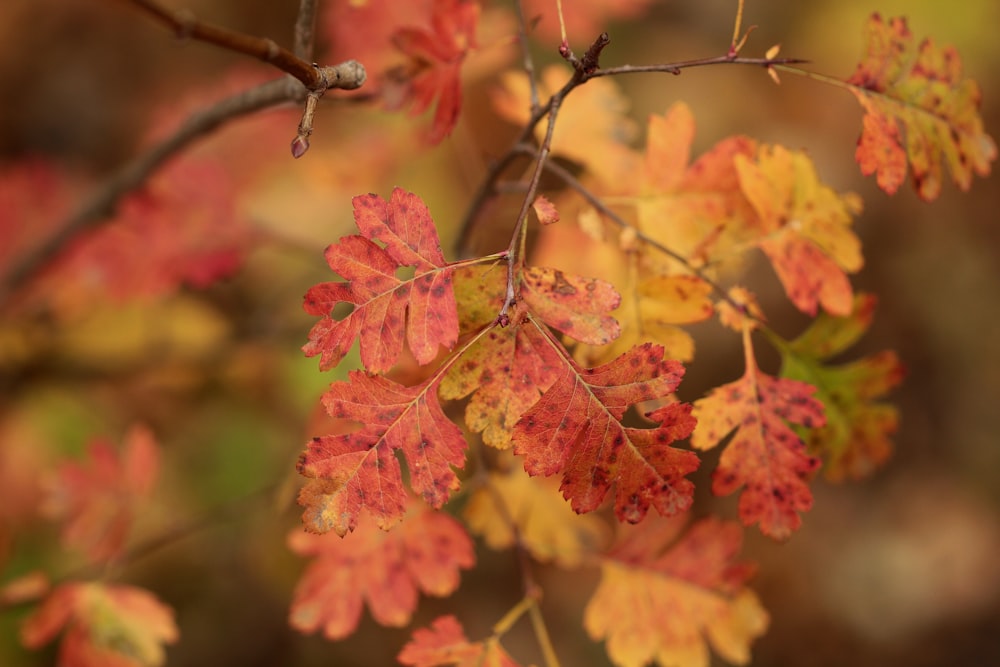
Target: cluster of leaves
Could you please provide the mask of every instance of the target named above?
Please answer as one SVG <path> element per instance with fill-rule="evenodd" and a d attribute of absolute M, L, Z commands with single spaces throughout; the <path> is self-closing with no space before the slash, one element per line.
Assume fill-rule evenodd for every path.
<path fill-rule="evenodd" d="M 356 632 L 364 605 L 382 626 L 409 626 L 421 595 L 448 597 L 477 558 L 471 532 L 492 549 L 514 549 L 522 556 L 525 597 L 480 640 L 469 640 L 459 619 L 449 614 L 416 631 L 397 657 L 405 665 L 518 665 L 500 642 L 511 625 L 528 615 L 549 667 L 558 663 L 545 628 L 529 561 L 600 569 L 601 580 L 582 613 L 582 625 L 616 665 L 708 665 L 711 651 L 733 664 L 747 663 L 752 642 L 767 630 L 768 614 L 747 584 L 755 568 L 739 558 L 744 526 L 778 540 L 790 538 L 813 503 L 811 482 L 821 467 L 830 480 L 863 477 L 887 459 L 899 415 L 880 399 L 902 380 L 902 363 L 889 351 L 846 363 L 835 362 L 872 323 L 876 297 L 855 293 L 849 277 L 863 267 L 861 244 L 851 228 L 861 201 L 824 185 L 808 154 L 739 135 L 722 139 L 701 156 L 691 156 L 696 121 L 683 102 L 649 118 L 642 149 L 612 75 L 633 70 L 600 68 L 606 35 L 578 59 L 564 38 L 560 51 L 569 66 L 549 66 L 535 79 L 513 71 L 503 75 L 491 99 L 495 113 L 524 130 L 507 158 L 526 154 L 535 166 L 527 178 L 510 182 L 526 193 L 507 248 L 486 256 L 449 262 L 426 202 L 404 189 L 353 197 L 356 230 L 326 248 L 326 260 L 336 279 L 311 287 L 304 310 L 317 319 L 303 350 L 333 370 L 357 344 L 362 366 L 328 388 L 321 401 L 329 417 L 355 426 L 312 438 L 298 460 L 303 525 L 287 538 L 292 551 L 311 560 L 293 595 L 289 623 L 297 630 L 339 640 Z M 131 299 L 209 283 L 236 270 L 254 234 L 232 206 L 227 178 L 215 165 L 180 160 L 120 203 L 114 222 L 82 237 L 16 296 L 29 303 L 43 294 L 69 308 L 92 290 Z M 955 50 L 914 42 L 904 20 L 874 16 L 868 21 L 866 54 L 851 78 L 836 83 L 854 93 L 865 111 L 855 160 L 888 193 L 899 189 L 909 168 L 917 193 L 927 201 L 939 196 L 945 164 L 960 189 L 989 171 L 997 147 L 981 126 L 978 86 L 962 77 Z M 417 115 L 435 107 L 422 138 L 435 145 L 451 133 L 461 113 L 463 65 L 481 45 L 507 39 L 475 1 L 431 0 L 402 4 L 331 2 L 323 18 L 336 53 L 368 64 L 370 98 Z M 0 588 L 0 602 L 45 598 L 23 625 L 22 642 L 36 648 L 63 632 L 63 664 L 159 665 L 178 634 L 170 608 L 142 589 L 78 577 L 53 586 L 34 576 Z M 93 443 L 86 464 L 65 464 L 54 475 L 44 511 L 64 523 L 64 543 L 98 565 L 126 558 L 126 537 L 158 474 L 158 450 L 148 430 L 130 431 L 120 454 L 104 442 Z M 2 259 L 37 251 L 64 211 L 49 210 L 70 185 L 44 166 L 30 165 L 0 180 L 0 217 L 12 210 L 34 210 L 41 224 L 25 227 L 0 221 Z M 675 397 L 696 347 L 687 326 L 714 318 L 736 334 L 745 354 L 743 374 L 690 403 Z M 771 328 L 754 294 L 736 281 L 758 252 L 768 261 L 790 304 L 815 321 L 790 341 Z M 710 482 L 718 497 L 739 493 L 737 521 L 693 517 L 693 474 L 702 465 L 701 451 L 723 448 Z M 580 246 L 527 245 L 529 221 L 540 223 L 540 237 L 570 228 L 600 253 L 601 276 L 576 274 Z M 646 1 L 581 3 L 567 16 L 575 30 L 639 12 Z M 761 65 L 771 73 L 809 74 L 777 56 L 740 60 L 739 20 L 725 62 Z M 482 202 L 500 189 L 508 160 L 490 174 L 468 220 L 483 225 Z M 759 366 L 754 346 L 763 339 L 782 356 L 779 376 Z M 155 254 L 135 254 L 136 238 L 154 238 Z M 562 186 L 538 192 L 545 172 Z M 193 221 L 177 232 L 171 222 L 180 214 Z M 398 373 L 410 361 L 418 371 Z"/>

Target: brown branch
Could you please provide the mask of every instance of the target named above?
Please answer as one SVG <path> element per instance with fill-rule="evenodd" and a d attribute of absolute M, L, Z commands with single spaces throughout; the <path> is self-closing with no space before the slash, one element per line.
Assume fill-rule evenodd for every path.
<path fill-rule="evenodd" d="M 293 49 L 295 56 L 307 61 L 311 59 L 313 54 L 315 30 L 318 5 L 318 0 L 300 0 L 299 9 L 295 26 Z"/>
<path fill-rule="evenodd" d="M 198 20 L 188 11 L 176 11 L 163 7 L 153 0 L 128 0 L 135 6 L 173 29 L 180 39 L 190 38 L 213 44 L 229 50 L 251 56 L 272 65 L 296 78 L 309 89 L 315 89 L 321 86 L 322 78 L 316 67 L 269 39 L 245 34 Z"/>
<path fill-rule="evenodd" d="M 474 195 L 461 222 L 456 244 L 460 256 L 466 252 L 480 212 L 490 198 L 495 195 L 498 180 L 518 155 L 525 153 L 524 146 L 528 144 L 537 124 L 553 109 L 553 101 L 557 98 L 561 101 L 574 89 L 592 78 L 642 73 L 669 73 L 678 75 L 685 69 L 710 65 L 731 64 L 766 67 L 804 63 L 808 60 L 796 58 L 746 58 L 727 55 L 661 64 L 632 66 L 628 65 L 601 69 L 598 61 L 600 54 L 610 41 L 606 34 L 601 34 L 590 47 L 583 58 L 578 58 L 567 48 L 559 53 L 574 67 L 574 74 L 561 90 L 554 94 L 545 105 L 533 109 L 531 115 L 519 135 L 503 155 L 491 165 Z"/>
<path fill-rule="evenodd" d="M 4 300 L 21 282 L 27 280 L 64 248 L 68 242 L 82 232 L 101 225 L 113 215 L 116 207 L 123 196 L 138 187 L 173 156 L 199 138 L 214 130 L 224 122 L 284 103 L 300 100 L 304 93 L 301 84 L 291 79 L 283 78 L 235 95 L 193 115 L 174 133 L 146 152 L 125 165 L 114 174 L 71 216 L 39 247 L 21 256 L 4 278 L 0 291 L 0 301 Z"/>

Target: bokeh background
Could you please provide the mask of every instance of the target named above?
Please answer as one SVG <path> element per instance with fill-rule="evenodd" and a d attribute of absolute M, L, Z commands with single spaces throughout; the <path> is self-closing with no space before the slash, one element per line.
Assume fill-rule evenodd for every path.
<path fill-rule="evenodd" d="M 351 195 L 402 186 L 427 200 L 447 242 L 489 159 L 504 150 L 515 130 L 497 120 L 488 103 L 489 66 L 512 55 L 507 45 L 493 44 L 471 64 L 463 120 L 450 139 L 432 151 L 414 154 L 413 121 L 400 114 L 374 113 L 332 102 L 321 111 L 311 154 L 293 163 L 287 151 L 298 120 L 296 110 L 272 112 L 225 128 L 194 150 L 226 159 L 240 192 L 238 205 L 265 238 L 250 251 L 240 272 L 220 285 L 140 303 L 96 302 L 69 315 L 36 314 L 0 322 L 0 569 L 4 580 L 38 566 L 58 575 L 80 565 L 55 549 L 56 529 L 37 520 L 43 474 L 62 456 L 79 454 L 93 435 L 119 436 L 134 421 L 149 423 L 164 446 L 165 470 L 156 505 L 139 523 L 137 540 L 182 526 L 178 539 L 132 563 L 124 578 L 149 587 L 177 609 L 182 641 L 168 652 L 170 665 L 390 665 L 408 632 L 379 628 L 366 618 L 358 635 L 337 645 L 287 629 L 287 606 L 302 563 L 283 548 L 286 533 L 296 525 L 293 463 L 306 438 L 322 426 L 314 408 L 320 392 L 349 366 L 322 375 L 299 351 L 311 322 L 299 309 L 303 292 L 326 278 L 321 249 L 349 229 Z M 778 88 L 760 71 L 717 66 L 675 76 L 645 75 L 619 79 L 637 122 L 681 99 L 691 105 L 698 123 L 695 154 L 737 132 L 809 151 L 826 183 L 862 195 L 866 211 L 856 220 L 867 262 L 855 285 L 880 297 L 876 324 L 850 356 L 895 348 L 908 369 L 906 383 L 891 396 L 903 414 L 894 459 L 869 479 L 840 485 L 815 482 L 816 503 L 799 533 L 780 546 L 747 531 L 746 555 L 761 564 L 753 584 L 772 616 L 771 629 L 754 647 L 754 665 L 946 666 L 1000 664 L 1000 181 L 995 173 L 962 194 L 949 184 L 934 204 L 921 203 L 908 188 L 889 198 L 859 173 L 852 157 L 862 115 L 854 99 L 843 91 L 786 75 Z M 7 164 L 39 155 L 69 171 L 84 194 L 138 151 L 160 124 L 245 82 L 269 77 L 266 67 L 206 45 L 181 42 L 123 2 L 107 0 L 5 0 L 0 5 L 0 160 Z M 820 0 L 749 2 L 745 23 L 759 25 L 746 52 L 757 55 L 779 41 L 784 55 L 807 57 L 816 71 L 846 78 L 862 52 L 862 25 L 871 11 L 908 16 L 913 33 L 957 46 L 968 75 L 981 83 L 985 124 L 995 138 L 1000 127 L 1000 5 L 994 0 Z M 727 0 L 653 1 L 641 20 L 611 23 L 605 65 L 670 61 L 725 52 L 736 4 Z M 451 600 L 423 600 L 415 624 L 457 608 L 471 635 L 484 631 L 516 601 L 519 582 L 511 556 L 480 550 L 480 564 Z M 579 619 L 597 573 L 541 569 L 555 642 L 566 665 L 606 665 L 603 649 L 584 636 Z M 171 3 L 215 22 L 289 43 L 296 1 L 191 0 Z M 696 329 L 700 347 L 681 396 L 687 400 L 740 374 L 739 340 L 707 327 Z M 29 654 L 17 646 L 17 626 L 27 609 L 0 610 L 0 665 L 52 665 L 54 649 Z M 806 323 L 786 305 L 765 266 L 746 278 L 761 294 L 774 327 L 791 336 Z M 515 631 L 508 643 L 515 654 L 540 662 L 528 633 Z M 549 37 L 534 44 L 540 62 L 555 62 L 557 41 Z M 595 35 L 570 33 L 571 45 L 582 52 Z M 495 250 L 490 233 L 476 242 Z M 721 500 L 718 510 L 733 513 L 733 503 Z"/>

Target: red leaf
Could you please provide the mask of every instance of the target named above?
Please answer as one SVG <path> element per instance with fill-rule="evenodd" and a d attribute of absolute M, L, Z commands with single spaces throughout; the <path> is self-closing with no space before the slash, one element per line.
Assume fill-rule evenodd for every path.
<path fill-rule="evenodd" d="M 321 355 L 320 368 L 327 371 L 338 363 L 360 335 L 361 360 L 370 372 L 385 372 L 395 364 L 402 350 L 404 334 L 417 362 L 424 365 L 436 357 L 439 345 L 450 349 L 458 338 L 458 320 L 452 283 L 452 270 L 444 260 L 439 239 L 428 209 L 419 197 L 396 187 L 389 202 L 373 194 L 354 197 L 354 219 L 364 236 L 348 236 L 327 248 L 326 256 L 329 266 L 347 281 L 322 283 L 311 288 L 306 295 L 304 305 L 306 312 L 323 317 L 312 329 L 303 350 L 307 356 Z M 341 303 L 354 304 L 354 311 L 337 320 L 333 309 Z M 415 275 L 409 279 L 399 279 L 395 272 L 402 267 L 415 267 Z M 375 239 L 385 244 L 384 248 L 376 244 Z"/>
<path fill-rule="evenodd" d="M 413 667 L 518 667 L 517 663 L 505 652 L 496 639 L 490 639 L 484 642 L 470 642 L 465 636 L 462 626 L 453 615 L 438 617 L 429 628 L 414 631 L 412 638 L 404 647 L 397 658 L 400 663 Z"/>
<path fill-rule="evenodd" d="M 982 95 L 975 81 L 962 78 L 960 57 L 953 47 L 938 48 L 928 37 L 916 47 L 904 17 L 894 17 L 887 22 L 877 13 L 871 16 L 866 27 L 866 55 L 847 82 L 865 111 L 863 129 L 856 152 L 856 159 L 865 175 L 876 174 L 879 187 L 892 195 L 905 179 L 908 159 L 914 184 L 920 197 L 929 201 L 939 196 L 943 179 L 941 162 L 946 164 L 956 185 L 966 191 L 971 185 L 972 173 L 987 176 L 998 152 L 994 140 L 985 133 L 979 110 Z"/>
<path fill-rule="evenodd" d="M 579 514 L 597 509 L 611 488 L 615 484 L 615 512 L 620 520 L 635 523 L 644 518 L 651 504 L 662 515 L 668 516 L 686 510 L 692 503 L 693 484 L 683 477 L 698 468 L 699 460 L 695 454 L 669 447 L 674 440 L 688 436 L 695 424 L 687 404 L 670 404 L 650 416 L 664 423 L 654 429 L 626 428 L 621 421 L 626 410 L 632 404 L 667 397 L 676 389 L 685 370 L 677 361 L 663 361 L 663 349 L 649 343 L 634 348 L 614 361 L 593 369 L 586 369 L 563 357 L 564 368 L 555 383 L 515 425 L 513 436 L 515 453 L 524 457 L 525 470 L 532 475 L 562 474 L 561 491 Z M 524 326 L 540 326 L 532 321 Z"/>
<path fill-rule="evenodd" d="M 82 550 L 94 561 L 105 561 L 119 554 L 124 546 L 133 521 L 142 501 L 150 494 L 159 470 L 159 453 L 152 435 L 145 427 L 133 427 L 125 437 L 125 443 L 120 454 L 106 441 L 96 440 L 90 444 L 87 461 L 83 464 L 65 463 L 56 472 L 49 484 L 49 492 L 42 510 L 51 518 L 65 521 L 62 536 L 63 545 Z"/>
<path fill-rule="evenodd" d="M 608 654 L 616 665 L 644 665 L 654 661 L 662 665 L 707 666 L 710 662 L 707 642 L 722 657 L 734 664 L 748 663 L 750 642 L 766 630 L 769 618 L 754 594 L 743 585 L 752 572 L 751 565 L 735 561 L 741 546 L 741 531 L 739 525 L 708 519 L 694 524 L 677 540 L 677 523 L 648 522 L 631 533 L 622 544 L 611 552 L 602 565 L 602 580 L 585 610 L 584 625 L 592 639 L 606 638 Z"/>
<path fill-rule="evenodd" d="M 387 533 L 379 530 L 370 522 L 363 522 L 353 534 L 343 539 L 332 534 L 314 535 L 298 531 L 289 535 L 289 546 L 296 554 L 314 558 L 296 587 L 290 613 L 290 625 L 303 632 L 311 633 L 322 629 L 324 635 L 331 640 L 341 639 L 353 633 L 359 624 L 363 600 L 367 603 L 373 617 L 379 624 L 398 627 L 408 624 L 416 608 L 418 591 L 431 596 L 446 597 L 459 586 L 459 570 L 471 568 L 475 561 L 473 544 L 459 523 L 446 514 L 424 509 L 410 515 L 397 529 Z"/>
<path fill-rule="evenodd" d="M 409 98 L 412 102 L 411 113 L 416 116 L 429 108 L 436 97 L 438 101 L 432 125 L 427 138 L 430 144 L 437 144 L 450 134 L 457 121 L 461 105 L 461 65 L 470 49 L 475 48 L 475 31 L 479 16 L 479 3 L 463 0 L 435 0 L 431 20 L 431 29 L 412 27 L 401 28 L 392 35 L 393 43 L 421 68 L 409 82 Z"/>
<path fill-rule="evenodd" d="M 437 398 L 437 380 L 433 378 L 417 386 L 405 387 L 383 377 L 352 371 L 348 382 L 334 383 L 323 398 L 328 414 L 339 419 L 349 419 L 364 424 L 360 431 L 314 438 L 300 458 L 297 466 L 299 473 L 312 479 L 301 491 L 298 502 L 306 508 L 302 518 L 309 531 L 323 533 L 332 530 L 341 536 L 355 528 L 361 509 L 366 508 L 380 528 L 387 529 L 403 517 L 407 499 L 395 450 L 403 452 L 410 472 L 410 485 L 431 507 L 440 508 L 460 483 L 452 467 L 463 467 L 466 443 L 459 429 L 443 412 Z"/>
<path fill-rule="evenodd" d="M 766 375 L 757 367 L 750 338 L 750 327 L 744 327 L 746 369 L 742 378 L 714 390 L 694 404 L 698 425 L 690 441 L 693 447 L 704 450 L 714 447 L 735 429 L 736 433 L 727 446 L 713 475 L 713 494 L 726 495 L 745 485 L 739 501 L 739 514 L 745 526 L 759 521 L 762 533 L 777 539 L 785 539 L 801 525 L 799 513 L 811 509 L 813 497 L 806 482 L 820 465 L 820 459 L 807 455 L 804 443 L 785 422 L 790 422 L 811 428 L 825 425 L 823 405 L 812 396 L 816 388 L 803 382 Z"/>
<path fill-rule="evenodd" d="M 21 630 L 21 641 L 27 648 L 36 648 L 50 641 L 65 627 L 65 634 L 60 649 L 59 664 L 77 667 L 157 667 L 166 661 L 162 644 L 175 643 L 179 636 L 172 610 L 145 589 L 126 586 L 71 582 L 58 586 L 25 622 Z"/>

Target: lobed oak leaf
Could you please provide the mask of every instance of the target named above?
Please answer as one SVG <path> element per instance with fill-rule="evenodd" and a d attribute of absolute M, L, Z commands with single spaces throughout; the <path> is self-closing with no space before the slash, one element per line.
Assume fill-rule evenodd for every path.
<path fill-rule="evenodd" d="M 439 380 L 432 378 L 416 386 L 406 387 L 383 377 L 352 371 L 347 382 L 333 383 L 322 399 L 330 416 L 364 424 L 359 431 L 314 438 L 298 460 L 297 471 L 310 480 L 300 492 L 299 504 L 305 507 L 303 521 L 308 531 L 322 533 L 332 530 L 341 536 L 355 528 L 362 508 L 370 513 L 380 528 L 387 529 L 403 517 L 407 500 L 396 450 L 402 453 L 409 469 L 409 486 L 434 508 L 440 508 L 460 483 L 452 467 L 463 467 L 466 443 L 460 430 L 443 412 L 436 394 Z"/>
<path fill-rule="evenodd" d="M 50 518 L 64 522 L 62 541 L 65 546 L 81 550 L 94 562 L 108 561 L 121 553 L 139 507 L 151 492 L 159 472 L 159 450 L 152 434 L 146 427 L 136 426 L 127 432 L 120 454 L 105 440 L 94 440 L 89 444 L 88 457 L 84 463 L 63 463 L 49 480 L 47 493 L 41 511 Z"/>
<path fill-rule="evenodd" d="M 578 515 L 560 495 L 554 483 L 549 480 L 528 476 L 519 467 L 513 466 L 505 472 L 491 472 L 487 485 L 474 492 L 464 510 L 464 517 L 471 532 L 480 535 L 488 546 L 494 549 L 506 549 L 518 540 L 533 558 L 541 562 L 553 561 L 566 569 L 579 566 L 584 556 L 604 540 L 604 524 L 595 517 Z"/>
<path fill-rule="evenodd" d="M 440 617 L 433 621 L 430 628 L 422 628 L 414 631 L 411 639 L 403 648 L 397 658 L 401 664 L 413 667 L 519 667 L 517 663 L 503 650 L 496 638 L 490 638 L 481 642 L 469 642 L 460 623 L 454 616 L 448 615 Z"/>
<path fill-rule="evenodd" d="M 59 653 L 59 664 L 80 667 L 157 667 L 165 662 L 164 644 L 176 643 L 178 634 L 171 609 L 146 590 L 128 586 L 70 582 L 56 587 L 33 613 L 25 621 L 21 629 L 21 643 L 28 648 L 37 648 L 49 642 L 61 631 L 65 630 Z"/>
<path fill-rule="evenodd" d="M 710 664 L 709 645 L 724 659 L 735 664 L 748 664 L 750 643 L 767 629 L 769 618 L 754 593 L 743 585 L 752 573 L 752 566 L 736 561 L 741 545 L 741 528 L 736 524 L 713 519 L 706 519 L 693 524 L 679 539 L 677 522 L 647 522 L 607 555 L 603 563 L 600 584 L 585 608 L 584 627 L 594 640 L 607 639 L 607 653 L 614 664 L 621 667 L 640 667 L 653 661 L 674 667 L 706 667 Z"/>
<path fill-rule="evenodd" d="M 735 434 L 722 453 L 718 467 L 713 473 L 713 494 L 727 495 L 744 485 L 739 502 L 739 515 L 745 526 L 759 521 L 761 532 L 775 539 L 785 539 L 802 524 L 798 513 L 811 509 L 813 496 L 806 482 L 819 466 L 820 460 L 807 454 L 805 445 L 786 422 L 813 428 L 824 426 L 823 404 L 813 397 L 815 387 L 800 381 L 770 376 L 759 370 L 754 357 L 749 327 L 743 333 L 746 369 L 743 378 L 717 388 L 695 402 L 694 413 L 699 425 L 691 437 L 691 446 L 701 450 L 712 449 L 735 430 Z"/>
<path fill-rule="evenodd" d="M 905 179 L 908 161 L 917 194 L 926 201 L 934 200 L 940 193 L 943 177 L 942 161 L 948 167 L 954 183 L 964 191 L 969 189 L 973 173 L 986 177 L 997 154 L 996 142 L 984 131 L 980 113 L 981 93 L 976 81 L 962 78 L 961 61 L 957 52 L 951 45 L 939 49 L 929 37 L 916 46 L 904 17 L 893 17 L 887 21 L 875 12 L 866 23 L 866 53 L 853 74 L 846 82 L 864 110 L 863 127 L 855 155 L 863 175 L 875 174 L 879 187 L 889 194 L 894 194 Z"/>
<path fill-rule="evenodd" d="M 548 325 L 574 339 L 588 344 L 601 345 L 612 341 L 620 334 L 619 322 L 605 313 L 618 308 L 621 298 L 612 284 L 602 280 L 567 274 L 559 270 L 545 267 L 527 267 L 522 274 L 521 295 L 531 312 Z"/>
<path fill-rule="evenodd" d="M 309 332 L 309 342 L 302 348 L 307 356 L 320 355 L 320 366 L 324 371 L 334 367 L 346 354 L 356 338 L 360 338 L 361 360 L 370 372 L 386 372 L 396 363 L 402 350 L 404 337 L 418 364 L 427 364 L 437 356 L 439 345 L 450 349 L 458 338 L 458 318 L 452 282 L 453 269 L 445 262 L 436 229 L 426 206 L 418 196 L 395 187 L 388 202 L 374 194 L 355 197 L 353 201 L 355 221 L 363 236 L 347 236 L 326 249 L 328 266 L 347 281 L 322 283 L 311 288 L 305 296 L 304 307 L 307 312 L 322 318 Z M 353 304 L 353 311 L 338 320 L 333 309 L 340 303 Z M 414 267 L 414 277 L 402 280 L 395 273 L 402 267 Z"/>
<path fill-rule="evenodd" d="M 827 478 L 837 482 L 848 477 L 857 479 L 868 475 L 891 455 L 892 447 L 890 436 L 897 430 L 899 415 L 896 407 L 875 401 L 903 381 L 904 369 L 895 353 L 884 351 L 847 364 L 831 365 L 822 362 L 846 348 L 866 331 L 871 322 L 876 300 L 873 295 L 858 295 L 852 315 L 843 319 L 822 315 L 798 338 L 782 348 L 782 376 L 809 382 L 817 387 L 817 397 L 826 407 L 827 422 L 823 427 L 809 430 L 803 436 L 809 450 L 825 458 L 824 472 Z"/>
<path fill-rule="evenodd" d="M 445 399 L 458 399 L 473 394 L 465 410 L 465 422 L 472 431 L 482 433 L 483 441 L 490 446 L 502 449 L 510 448 L 513 428 L 522 415 L 538 401 L 558 377 L 560 368 L 558 356 L 544 337 L 533 326 L 520 326 L 520 315 L 515 314 L 511 321 L 517 323 L 504 328 L 494 327 L 470 347 L 448 371 L 441 383 L 440 394 Z"/>
<path fill-rule="evenodd" d="M 362 607 L 366 604 L 376 622 L 387 626 L 400 627 L 408 624 L 417 605 L 418 593 L 445 598 L 458 588 L 460 570 L 472 568 L 475 561 L 473 544 L 459 523 L 445 513 L 424 508 L 412 511 L 398 528 L 390 532 L 381 531 L 370 520 L 363 520 L 353 534 L 343 539 L 331 534 L 319 535 L 296 531 L 288 536 L 289 547 L 299 555 L 313 558 L 296 587 L 290 613 L 290 625 L 305 634 L 321 630 L 327 639 L 338 640 L 353 634 L 360 621 Z"/>
<path fill-rule="evenodd" d="M 475 32 L 480 12 L 478 3 L 468 0 L 435 0 L 432 7 L 431 28 L 403 27 L 396 30 L 391 37 L 394 45 L 416 63 L 417 71 L 408 82 L 407 98 L 411 101 L 411 114 L 418 115 L 427 110 L 436 98 L 437 104 L 428 137 L 428 143 L 436 144 L 449 135 L 457 122 L 462 100 L 460 71 L 462 63 L 469 51 L 476 47 Z"/>
<path fill-rule="evenodd" d="M 664 516 L 676 514 L 691 507 L 693 484 L 684 477 L 699 466 L 696 454 L 671 447 L 672 441 L 689 436 L 694 426 L 689 404 L 670 404 L 651 417 L 663 423 L 652 429 L 625 428 L 621 420 L 630 405 L 669 396 L 677 387 L 684 371 L 679 362 L 663 360 L 663 348 L 645 343 L 607 364 L 591 369 L 583 368 L 563 356 L 563 367 L 557 380 L 542 397 L 515 425 L 513 435 L 514 453 L 524 458 L 524 468 L 531 475 L 562 475 L 561 490 L 576 512 L 583 513 L 597 509 L 614 484 L 614 511 L 620 520 L 635 523 L 643 519 L 651 506 Z"/>
<path fill-rule="evenodd" d="M 769 258 L 790 299 L 803 312 L 814 316 L 819 305 L 832 314 L 845 315 L 850 312 L 853 295 L 846 273 L 858 272 L 863 264 L 859 240 L 850 229 L 851 215 L 860 205 L 852 195 L 838 195 L 819 181 L 811 160 L 803 152 L 792 152 L 781 146 L 765 146 L 760 149 L 756 163 L 741 155 L 734 158 L 741 189 L 758 216 L 761 234 L 757 243 Z"/>

